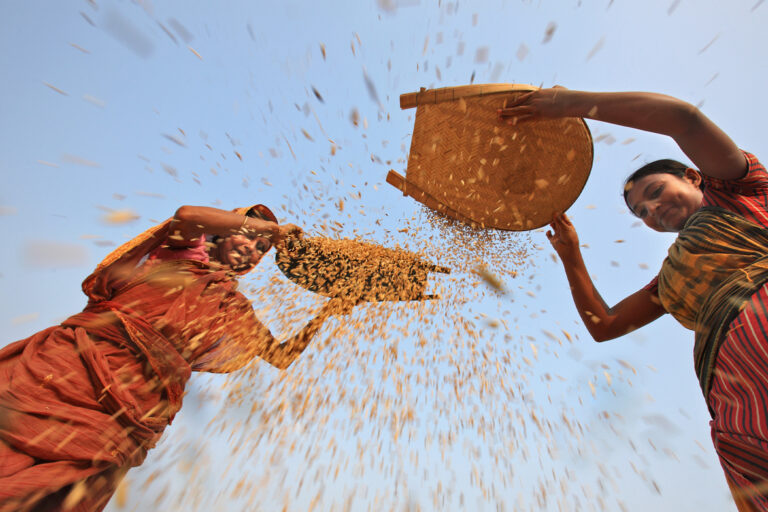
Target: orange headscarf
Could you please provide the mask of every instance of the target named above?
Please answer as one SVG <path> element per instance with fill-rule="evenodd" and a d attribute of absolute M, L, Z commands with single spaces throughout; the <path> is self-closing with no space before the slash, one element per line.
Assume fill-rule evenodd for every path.
<path fill-rule="evenodd" d="M 163 243 L 169 234 L 172 217 L 165 221 L 147 230 L 120 246 L 109 254 L 98 264 L 96 268 L 82 283 L 83 292 L 92 300 L 106 300 L 111 296 L 112 292 L 110 283 L 114 282 L 114 278 L 119 278 L 121 274 L 126 275 L 134 270 L 144 256 Z M 277 222 L 277 218 L 269 208 L 261 204 L 257 204 L 252 206 L 236 208 L 231 211 L 243 215 L 253 210 L 272 222 Z M 252 270 L 250 268 L 243 273 Z"/>

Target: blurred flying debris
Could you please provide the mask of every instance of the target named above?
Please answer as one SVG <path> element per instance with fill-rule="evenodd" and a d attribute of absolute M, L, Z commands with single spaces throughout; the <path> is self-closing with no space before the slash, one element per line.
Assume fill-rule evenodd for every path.
<path fill-rule="evenodd" d="M 195 49 L 190 46 L 187 46 L 188 49 L 197 57 L 198 57 L 202 62 L 203 58 Z"/>
<path fill-rule="evenodd" d="M 180 23 L 177 19 L 173 18 L 169 18 L 167 21 L 170 26 L 179 37 L 183 40 L 185 44 L 189 44 L 195 37 L 187 30 L 185 26 Z"/>
<path fill-rule="evenodd" d="M 557 26 L 558 25 L 554 22 L 549 22 L 546 28 L 545 29 L 544 37 L 541 44 L 545 44 L 549 42 L 552 38 L 556 30 Z"/>
<path fill-rule="evenodd" d="M 417 6 L 420 4 L 420 0 L 376 0 L 377 5 L 379 9 L 389 14 L 396 14 L 397 9 Z"/>
<path fill-rule="evenodd" d="M 521 43 L 518 49 L 516 54 L 517 58 L 519 61 L 523 61 L 525 59 L 529 52 L 529 48 L 523 43 Z"/>
<path fill-rule="evenodd" d="M 0 206 L 0 216 L 5 216 L 16 215 L 17 213 L 17 208 L 12 206 Z"/>
<path fill-rule="evenodd" d="M 365 67 L 363 67 L 363 76 L 367 91 L 370 99 L 376 103 L 383 112 L 383 107 L 380 101 L 375 85 L 368 75 L 366 71 Z"/>
<path fill-rule="evenodd" d="M 721 34 L 719 32 L 718 34 L 714 36 L 712 40 L 710 40 L 700 51 L 699 49 L 698 55 L 700 55 L 704 53 L 708 48 L 718 40 Z"/>
<path fill-rule="evenodd" d="M 670 15 L 676 10 L 679 5 L 681 0 L 673 0 L 673 1 L 670 5 L 667 11 L 667 14 Z"/>
<path fill-rule="evenodd" d="M 294 160 L 297 160 L 296 154 L 294 152 L 290 143 L 285 135 L 282 135 L 282 137 L 288 147 L 289 150 Z"/>
<path fill-rule="evenodd" d="M 483 46 L 478 48 L 477 49 L 475 54 L 474 63 L 484 63 L 488 61 L 489 53 L 489 46 Z"/>
<path fill-rule="evenodd" d="M 600 39 L 589 52 L 585 60 L 588 61 L 598 53 L 603 47 L 605 43 L 605 37 L 601 37 Z"/>
<path fill-rule="evenodd" d="M 178 145 L 182 147 L 186 147 L 186 145 L 184 141 L 173 135 L 162 133 L 161 135 L 165 138 Z"/>
<path fill-rule="evenodd" d="M 106 10 L 101 22 L 103 30 L 111 36 L 118 42 L 138 56 L 145 59 L 151 56 L 154 51 L 154 46 L 150 38 L 143 33 L 136 25 L 114 8 L 106 8 Z"/>
<path fill-rule="evenodd" d="M 87 263 L 87 251 L 83 246 L 74 244 L 50 241 L 31 240 L 25 242 L 22 255 L 25 266 L 46 268 L 67 267 L 79 266 Z"/>
<path fill-rule="evenodd" d="M 67 163 L 88 167 L 96 168 L 100 168 L 101 166 L 98 162 L 91 161 L 76 155 L 68 154 L 62 154 L 61 160 Z"/>
<path fill-rule="evenodd" d="M 393 14 L 395 13 L 397 8 L 395 0 L 377 0 L 377 6 L 382 10 L 388 13 Z"/>
<path fill-rule="evenodd" d="M 137 191 L 136 194 L 137 195 L 144 197 L 155 198 L 160 199 L 164 199 L 166 196 L 162 194 L 150 192 L 142 191 Z"/>
<path fill-rule="evenodd" d="M 88 94 L 83 94 L 82 99 L 98 107 L 103 108 L 107 105 L 105 101 L 95 97 Z"/>
<path fill-rule="evenodd" d="M 112 210 L 107 213 L 102 217 L 102 221 L 108 224 L 125 224 L 130 223 L 141 218 L 133 210 L 127 209 L 121 210 Z"/>
<path fill-rule="evenodd" d="M 324 101 L 323 97 L 317 89 L 313 86 L 311 87 L 312 91 L 316 98 L 322 103 L 324 103 Z"/>
<path fill-rule="evenodd" d="M 171 176 L 175 178 L 178 178 L 178 172 L 175 167 L 172 166 L 161 162 L 161 166 L 164 171 Z"/>
<path fill-rule="evenodd" d="M 57 168 L 60 166 L 58 164 L 42 160 L 37 160 L 37 163 L 50 167 Z"/>
<path fill-rule="evenodd" d="M 765 1 L 763 0 L 758 0 L 752 8 L 751 7 L 751 12 L 753 12 Z"/>
<path fill-rule="evenodd" d="M 501 75 L 504 71 L 504 64 L 498 61 L 493 67 L 493 71 L 491 71 L 491 82 L 497 82 L 501 79 Z M 466 102 L 463 104 L 466 105 Z"/>
<path fill-rule="evenodd" d="M 704 85 L 705 87 L 712 83 L 719 75 L 719 72 L 716 72 Z"/>
<path fill-rule="evenodd" d="M 601 134 L 594 138 L 593 142 L 596 144 L 600 142 L 604 142 L 605 144 L 610 145 L 614 144 L 616 141 L 615 137 L 608 133 L 604 134 Z"/>
<path fill-rule="evenodd" d="M 496 291 L 500 293 L 505 293 L 506 291 L 502 281 L 485 266 L 480 264 L 475 270 L 476 274 L 490 287 Z"/>
<path fill-rule="evenodd" d="M 667 417 L 660 414 L 643 415 L 642 420 L 646 423 L 662 430 L 667 435 L 676 435 L 682 433 L 682 430 L 674 423 L 667 418 Z"/>
<path fill-rule="evenodd" d="M 12 325 L 18 325 L 26 323 L 37 320 L 40 316 L 38 312 L 31 313 L 22 315 L 15 317 L 11 321 Z"/>
<path fill-rule="evenodd" d="M 96 27 L 96 25 L 92 19 L 86 14 L 84 12 L 80 11 L 80 14 L 87 23 L 94 27 Z"/>
<path fill-rule="evenodd" d="M 158 26 L 162 29 L 165 34 L 177 45 L 178 45 L 178 41 L 175 35 L 164 25 L 159 21 L 157 21 Z"/>
<path fill-rule="evenodd" d="M 617 359 L 617 362 L 622 366 L 627 369 L 631 370 L 634 374 L 637 374 L 637 371 L 633 365 L 622 359 Z"/>
<path fill-rule="evenodd" d="M 46 82 L 43 82 L 44 85 L 56 92 L 62 95 L 67 96 L 69 94 L 59 88 L 54 86 L 53 85 Z"/>
<path fill-rule="evenodd" d="M 70 43 L 72 42 L 68 43 L 74 48 L 82 52 L 83 53 L 88 54 L 92 53 L 90 51 L 74 43 Z"/>

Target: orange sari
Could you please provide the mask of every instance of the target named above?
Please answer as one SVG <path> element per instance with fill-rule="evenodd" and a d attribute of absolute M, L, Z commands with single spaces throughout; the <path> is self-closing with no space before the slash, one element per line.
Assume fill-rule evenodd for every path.
<path fill-rule="evenodd" d="M 90 300 L 84 311 L 55 326 L 0 349 L 0 511 L 68 509 L 82 511 L 102 510 L 128 468 L 140 465 L 181 406 L 184 387 L 192 371 L 232 371 L 245 365 L 260 349 L 252 346 L 255 330 L 262 329 L 247 298 L 236 291 L 235 275 L 189 259 L 139 265 L 139 260 L 167 237 L 168 222 L 153 229 L 149 237 L 138 237 L 106 259 L 82 285 Z"/>

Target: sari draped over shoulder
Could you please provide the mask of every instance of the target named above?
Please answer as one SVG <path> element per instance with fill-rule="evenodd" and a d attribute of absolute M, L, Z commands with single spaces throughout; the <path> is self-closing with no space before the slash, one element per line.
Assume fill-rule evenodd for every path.
<path fill-rule="evenodd" d="M 739 313 L 747 300 L 768 281 L 768 229 L 756 224 L 737 214 L 719 207 L 705 207 L 691 216 L 670 249 L 659 274 L 659 297 L 664 308 L 686 327 L 695 331 L 694 359 L 695 369 L 705 398 L 709 394 L 718 350 L 730 323 Z"/>
<path fill-rule="evenodd" d="M 229 372 L 244 366 L 259 350 L 253 346 L 253 332 L 260 326 L 248 299 L 237 291 L 236 275 L 197 261 L 181 260 L 143 263 L 141 259 L 167 238 L 170 220 L 123 245 L 106 258 L 82 284 L 89 301 L 84 311 L 55 326 L 0 349 L 0 510 L 59 510 L 69 497 L 68 510 L 102 510 L 128 468 L 139 465 L 173 419 L 181 405 L 184 387 L 192 371 Z"/>

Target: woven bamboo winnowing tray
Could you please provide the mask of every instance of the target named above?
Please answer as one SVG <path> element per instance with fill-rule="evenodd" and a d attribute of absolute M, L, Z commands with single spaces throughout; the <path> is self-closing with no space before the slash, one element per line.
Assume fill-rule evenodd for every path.
<path fill-rule="evenodd" d="M 405 301 L 439 298 L 425 293 L 429 272 L 449 273 L 450 269 L 435 265 L 420 259 L 417 255 L 400 249 L 389 249 L 378 245 L 352 240 L 335 240 L 317 237 L 312 237 L 293 242 L 290 252 L 277 252 L 276 263 L 285 276 L 297 284 L 313 292 L 330 297 L 354 297 L 368 302 L 385 301 Z"/>
<path fill-rule="evenodd" d="M 403 109 L 417 107 L 415 123 L 405 179 L 392 170 L 387 177 L 388 182 L 423 204 L 448 216 L 476 227 L 518 231 L 534 229 L 551 222 L 554 216 L 567 210 L 580 194 L 589 176 L 593 157 L 592 139 L 586 124 L 579 118 L 528 120 L 512 125 L 499 121 L 497 112 L 522 93 L 537 89 L 533 86 L 516 84 L 487 84 L 428 90 L 401 95 L 400 102 Z"/>

